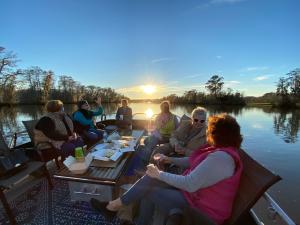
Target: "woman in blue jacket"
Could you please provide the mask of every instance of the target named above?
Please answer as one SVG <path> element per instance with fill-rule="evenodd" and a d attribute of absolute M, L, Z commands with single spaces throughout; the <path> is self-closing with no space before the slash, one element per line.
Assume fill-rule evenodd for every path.
<path fill-rule="evenodd" d="M 82 100 L 78 102 L 78 109 L 77 111 L 73 113 L 73 118 L 75 126 L 75 130 L 76 129 L 78 133 L 82 135 L 84 139 L 87 139 L 87 141 L 93 143 L 103 138 L 103 131 L 98 129 L 97 128 L 95 120 L 94 122 L 94 117 L 97 116 L 101 115 L 103 113 L 103 109 L 101 105 L 101 97 L 98 97 L 96 101 L 95 101 L 98 107 L 96 111 L 92 111 L 90 107 L 90 106 L 86 100 Z"/>

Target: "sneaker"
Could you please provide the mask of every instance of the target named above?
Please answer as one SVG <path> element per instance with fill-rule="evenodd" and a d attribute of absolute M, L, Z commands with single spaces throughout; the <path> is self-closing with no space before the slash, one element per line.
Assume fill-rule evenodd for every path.
<path fill-rule="evenodd" d="M 108 221 L 114 220 L 112 219 L 116 216 L 117 212 L 118 211 L 111 211 L 106 208 L 106 207 L 108 204 L 108 202 L 101 202 L 98 200 L 94 198 L 91 198 L 90 202 L 92 207 L 101 214 L 106 218 L 104 219 L 110 220 Z"/>

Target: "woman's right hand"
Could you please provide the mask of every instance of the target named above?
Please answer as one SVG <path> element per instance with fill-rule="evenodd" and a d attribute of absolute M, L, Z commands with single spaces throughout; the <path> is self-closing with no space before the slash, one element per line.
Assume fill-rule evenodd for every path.
<path fill-rule="evenodd" d="M 75 132 L 70 136 L 69 136 L 68 140 L 70 141 L 78 139 L 77 138 L 77 134 Z"/>
<path fill-rule="evenodd" d="M 164 154 L 158 153 L 154 155 L 153 158 L 154 160 L 160 163 L 169 163 L 171 162 L 169 157 L 165 156 Z"/>

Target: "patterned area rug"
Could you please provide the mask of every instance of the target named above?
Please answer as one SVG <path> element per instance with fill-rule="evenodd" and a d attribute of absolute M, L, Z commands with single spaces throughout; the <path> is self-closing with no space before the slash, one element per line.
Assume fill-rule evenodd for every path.
<path fill-rule="evenodd" d="M 34 186 L 11 202 L 10 205 L 15 215 L 17 215 L 16 219 L 18 224 L 31 225 L 102 225 L 106 224 L 116 225 L 120 222 L 116 219 L 111 223 L 105 220 L 104 217 L 93 210 L 88 202 L 71 202 L 69 193 L 68 182 L 56 179 L 52 179 L 54 186 L 53 191 L 49 190 L 47 181 L 44 178 L 42 181 Z M 6 214 L 3 208 L 0 208 L 0 224 L 9 224 Z"/>

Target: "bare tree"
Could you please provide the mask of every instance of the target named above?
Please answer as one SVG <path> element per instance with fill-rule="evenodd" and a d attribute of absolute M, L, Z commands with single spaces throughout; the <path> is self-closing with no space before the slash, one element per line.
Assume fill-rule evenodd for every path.
<path fill-rule="evenodd" d="M 44 77 L 42 82 L 43 96 L 43 102 L 46 102 L 48 99 L 51 88 L 52 90 L 54 77 L 54 72 L 50 70 L 51 71 L 48 71 L 46 75 Z"/>
<path fill-rule="evenodd" d="M 296 97 L 300 97 L 300 69 L 298 68 L 294 70 L 293 70 L 287 74 L 288 78 L 288 82 L 291 92 L 292 95 Z"/>
<path fill-rule="evenodd" d="M 5 48 L 0 46 L 0 102 L 9 104 L 14 103 L 16 99 L 16 96 L 17 76 L 21 73 L 20 70 L 15 70 L 16 64 L 18 62 L 16 54 L 10 51 L 8 53 L 5 49 Z"/>
<path fill-rule="evenodd" d="M 287 96 L 289 94 L 288 91 L 288 87 L 289 87 L 287 79 L 286 79 L 282 77 L 281 77 L 278 82 L 277 84 L 276 93 L 277 95 L 282 96 Z"/>

